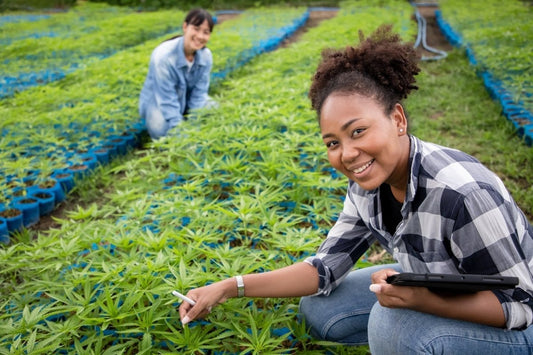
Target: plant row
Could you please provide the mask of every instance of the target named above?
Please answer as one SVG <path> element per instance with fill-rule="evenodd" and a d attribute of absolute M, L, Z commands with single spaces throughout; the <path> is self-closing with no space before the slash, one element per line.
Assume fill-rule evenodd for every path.
<path fill-rule="evenodd" d="M 211 81 L 216 82 L 225 78 L 232 72 L 245 64 L 258 55 L 272 50 L 278 47 L 284 40 L 292 35 L 301 27 L 305 24 L 309 17 L 309 10 L 301 7 L 297 8 L 264 8 L 252 9 L 240 14 L 241 18 L 237 21 L 233 21 L 224 26 L 222 35 L 227 42 L 241 43 L 241 49 L 240 50 L 234 46 L 212 46 L 215 63 L 219 56 L 228 60 L 224 61 L 224 66 L 215 66 Z M 245 27 L 247 35 L 243 37 L 242 30 Z M 272 26 L 272 23 L 277 23 L 281 26 Z"/>
<path fill-rule="evenodd" d="M 50 15 L 42 14 L 31 14 L 19 13 L 21 14 L 16 14 L 4 15 L 0 16 L 0 26 L 4 26 L 7 24 L 14 23 L 18 23 L 22 22 L 26 23 L 50 18 Z"/>
<path fill-rule="evenodd" d="M 55 21 L 40 21 L 38 27 L 28 34 L 22 34 L 23 38 L 6 45 L 0 58 L 5 66 L 5 75 L 0 79 L 1 87 L 0 98 L 11 95 L 26 88 L 61 79 L 68 73 L 112 55 L 117 51 L 162 35 L 169 36 L 173 32 L 178 34 L 181 30 L 178 19 L 185 15 L 174 10 L 144 13 L 121 12 L 117 15 L 112 7 L 109 12 L 116 15 L 94 16 L 103 12 L 101 7 L 90 7 L 83 7 L 74 14 L 66 18 L 56 18 L 63 14 L 56 15 Z M 242 20 L 236 25 L 241 32 L 244 25 L 247 29 L 247 36 L 231 29 L 226 33 L 235 39 L 241 46 L 246 43 L 245 50 L 237 55 L 233 51 L 239 48 L 235 46 L 227 46 L 222 49 L 231 53 L 222 53 L 223 57 L 235 57 L 234 61 L 227 64 L 223 71 L 218 72 L 216 79 L 223 78 L 236 67 L 244 63 L 262 51 L 274 49 L 279 42 L 300 27 L 307 19 L 301 12 L 303 8 L 289 8 L 282 12 L 273 10 L 260 9 L 248 11 L 244 17 L 247 23 Z M 3 41 L 11 41 L 9 34 L 16 31 L 20 24 L 11 31 L 4 31 L 7 37 Z M 88 19 L 80 22 L 73 19 L 80 19 L 79 11 L 87 15 Z M 285 27 L 272 26 L 272 23 L 278 23 Z M 300 18 L 294 19 L 295 13 L 300 13 Z M 59 28 L 51 32 L 56 24 Z M 38 31 L 44 27 L 47 31 Z"/>
<path fill-rule="evenodd" d="M 3 250 L 1 272 L 4 280 L 18 280 L 18 287 L 6 282 L 2 291 L 10 295 L 6 301 L 0 342 L 8 351 L 45 351 L 52 348 L 67 353 L 81 353 L 90 350 L 100 353 L 178 352 L 183 353 L 274 353 L 304 351 L 322 353 L 321 344 L 310 339 L 303 323 L 297 320 L 295 299 L 232 300 L 214 310 L 207 319 L 182 327 L 176 310 L 177 300 L 169 293 L 175 289 L 182 291 L 240 273 L 267 271 L 300 260 L 314 251 L 341 208 L 345 182 L 328 166 L 315 115 L 309 108 L 307 93 L 310 78 L 324 47 L 341 47 L 356 41 L 359 28 L 368 34 L 384 22 L 395 23 L 395 28 L 408 38 L 414 35 L 414 24 L 404 28 L 412 11 L 410 5 L 402 1 L 387 1 L 392 11 L 384 13 L 371 0 L 343 4 L 337 17 L 307 32 L 298 43 L 252 60 L 224 82 L 224 88 L 216 96 L 221 105 L 217 108 L 199 112 L 195 119 L 183 123 L 176 134 L 153 144 L 151 148 L 137 152 L 134 158 L 98 173 L 98 188 L 106 191 L 106 204 L 81 207 L 68 213 L 57 228 L 38 235 L 35 241 L 15 244 Z M 354 353 L 353 349 L 332 348 L 334 352 Z"/>
<path fill-rule="evenodd" d="M 275 6 L 307 6 L 309 2 L 298 0 L 290 0 L 286 1 L 276 0 L 270 0 L 267 2 L 259 2 L 251 0 L 221 0 L 214 2 L 211 0 L 106 0 L 105 2 L 111 5 L 127 6 L 132 7 L 146 9 L 159 9 L 177 7 L 182 8 L 199 7 L 221 9 L 240 9 L 257 7 L 262 5 Z M 338 1 L 336 0 L 329 0 L 320 2 L 324 5 L 335 6 Z"/>
<path fill-rule="evenodd" d="M 79 36 L 86 32 L 91 32 L 97 29 L 97 25 L 94 22 L 133 12 L 133 10 L 123 7 L 112 7 L 107 5 L 92 3 L 81 3 L 67 11 L 58 12 L 50 14 L 31 14 L 15 13 L 0 16 L 0 43 L 5 44 L 11 43 L 25 38 L 36 37 L 46 37 L 49 33 L 51 37 L 71 37 L 74 35 Z"/>
<path fill-rule="evenodd" d="M 76 0 L 27 0 L 23 1 L 15 0 L 3 0 L 0 4 L 0 12 L 9 11 L 30 11 L 28 12 L 40 11 L 48 13 L 51 12 L 58 12 L 65 11 L 68 7 L 75 6 L 78 1 Z"/>
<path fill-rule="evenodd" d="M 533 145 L 533 73 L 531 69 L 532 62 L 530 50 L 530 45 L 533 40 L 533 25 L 531 21 L 532 11 L 531 7 L 519 0 L 508 1 L 504 3 L 495 0 L 487 1 L 471 1 L 467 3 L 456 0 L 445 0 L 440 5 L 441 10 L 436 13 L 438 25 L 446 37 L 453 45 L 464 48 L 471 64 L 476 67 L 478 74 L 483 80 L 488 91 L 492 97 L 500 102 L 505 116 L 511 121 L 517 130 L 519 135 L 523 137 L 528 145 Z"/>
<path fill-rule="evenodd" d="M 8 208 L 15 197 L 26 198 L 30 184 L 40 184 L 59 174 L 69 173 L 75 175 L 71 166 L 79 169 L 85 166 L 91 170 L 96 165 L 105 164 L 116 155 L 112 151 L 117 144 L 123 144 L 130 148 L 137 146 L 144 128 L 136 113 L 137 98 L 147 66 L 146 59 L 151 51 L 162 39 L 157 39 L 127 51 L 123 51 L 108 59 L 94 64 L 59 83 L 46 86 L 45 91 L 54 90 L 49 93 L 39 89 L 29 90 L 12 99 L 4 101 L 6 118 L 0 145 L 0 153 L 3 158 L 0 166 L 5 180 L 0 186 L 4 208 Z M 282 11 L 278 9 L 265 9 L 262 16 L 258 9 L 242 14 L 236 21 L 221 25 L 213 37 L 213 49 L 218 60 L 213 75 L 221 79 L 254 56 L 273 49 L 273 44 L 278 44 L 304 23 L 309 13 L 303 8 Z M 235 41 L 235 35 L 247 30 L 253 20 L 255 27 L 246 39 Z M 117 96 L 113 84 L 124 79 L 123 86 Z M 271 24 L 277 19 L 289 23 L 271 29 Z M 29 109 L 33 115 L 33 121 L 23 122 L 18 118 L 30 115 Z M 10 231 L 17 230 L 21 224 L 8 221 Z M 23 224 L 28 227 L 36 222 L 34 217 Z M 131 80 L 131 73 L 139 73 L 135 80 Z M 40 105 L 36 94 L 41 96 L 44 102 Z M 28 100 L 32 100 L 31 106 L 24 105 Z M 108 101 L 108 97 L 117 97 Z M 93 166 L 88 166 L 91 161 Z"/>
<path fill-rule="evenodd" d="M 4 70 L 0 82 L 0 98 L 10 96 L 29 87 L 36 86 L 64 78 L 67 74 L 96 61 L 106 58 L 120 50 L 137 45 L 155 37 L 178 31 L 180 25 L 176 18 L 183 18 L 184 13 L 175 11 L 163 11 L 147 13 L 127 13 L 116 16 L 105 16 L 88 21 L 80 22 L 71 26 L 64 26 L 64 36 L 29 37 L 4 45 L 0 57 Z M 54 16 L 62 16 L 61 13 Z"/>

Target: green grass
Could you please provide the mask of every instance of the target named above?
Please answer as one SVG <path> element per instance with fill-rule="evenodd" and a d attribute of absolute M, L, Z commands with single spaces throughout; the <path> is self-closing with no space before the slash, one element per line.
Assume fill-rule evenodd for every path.
<path fill-rule="evenodd" d="M 476 157 L 501 178 L 521 208 L 528 215 L 529 221 L 533 220 L 533 149 L 525 144 L 517 135 L 511 123 L 502 115 L 499 103 L 491 99 L 484 87 L 481 79 L 475 74 L 475 70 L 468 62 L 461 50 L 455 50 L 443 61 L 422 63 L 423 71 L 418 80 L 419 90 L 407 101 L 407 108 L 413 133 L 423 139 L 462 150 Z"/>
<path fill-rule="evenodd" d="M 533 39 L 533 25 L 530 20 L 533 13 L 533 7 L 525 1 L 517 0 L 509 0 L 504 2 L 496 0 L 475 0 L 466 2 L 459 0 L 442 0 L 440 6 L 443 17 L 462 38 L 463 45 L 473 51 L 477 65 L 477 70 L 481 72 L 489 71 L 494 79 L 501 82 L 504 89 L 510 93 L 514 102 L 519 103 L 527 110 L 533 111 L 532 88 L 532 79 L 530 45 Z"/>

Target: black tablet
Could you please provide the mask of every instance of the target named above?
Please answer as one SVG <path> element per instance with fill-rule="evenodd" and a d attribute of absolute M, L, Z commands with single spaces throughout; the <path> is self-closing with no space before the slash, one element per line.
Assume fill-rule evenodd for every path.
<path fill-rule="evenodd" d="M 463 274 L 450 274 L 428 273 L 424 274 L 408 273 L 401 273 L 387 277 L 387 282 L 394 285 L 417 286 L 426 287 L 436 292 L 458 292 L 463 293 L 476 292 L 484 290 L 505 289 L 514 288 L 518 283 L 518 278 L 514 277 L 495 275 Z"/>

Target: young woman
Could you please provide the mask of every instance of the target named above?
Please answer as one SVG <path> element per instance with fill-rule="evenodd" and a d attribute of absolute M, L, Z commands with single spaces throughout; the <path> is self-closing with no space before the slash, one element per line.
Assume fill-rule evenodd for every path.
<path fill-rule="evenodd" d="M 210 80 L 210 74 L 213 62 L 211 51 L 206 47 L 214 26 L 213 17 L 204 9 L 193 9 L 188 13 L 182 26 L 183 30 L 183 35 L 165 41 L 155 48 L 150 59 L 149 70 L 140 95 L 139 108 L 140 117 L 145 119 L 147 129 L 152 139 L 157 139 L 167 135 L 168 131 L 179 124 L 189 110 L 204 107 L 208 102 L 208 92 Z"/>
<path fill-rule="evenodd" d="M 419 72 L 417 55 L 411 45 L 402 43 L 399 36 L 390 32 L 390 26 L 384 26 L 357 46 L 340 51 L 326 50 L 314 76 L 309 95 L 319 118 L 320 129 L 330 164 L 349 178 L 347 195 L 342 213 L 315 255 L 302 262 L 270 272 L 235 277 L 189 291 L 187 296 L 196 301 L 195 307 L 183 302 L 179 309 L 182 323 L 205 316 L 213 307 L 231 297 L 301 297 L 300 309 L 313 335 L 319 338 L 355 345 L 369 343 L 372 354 L 442 353 L 524 354 L 533 351 L 533 276 L 533 228 L 496 175 L 471 156 L 459 151 L 425 142 L 408 133 L 408 121 L 401 102 L 415 88 L 415 77 Z M 435 293 L 424 287 L 407 287 L 388 284 L 385 278 L 400 271 L 421 273 L 481 274 L 516 276 L 520 280 L 516 289 L 454 295 Z M 353 265 L 375 241 L 392 254 L 397 263 L 353 270 Z"/>

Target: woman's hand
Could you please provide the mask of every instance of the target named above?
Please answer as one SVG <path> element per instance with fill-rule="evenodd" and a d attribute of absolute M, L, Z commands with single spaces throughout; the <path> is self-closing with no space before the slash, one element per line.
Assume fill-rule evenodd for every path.
<path fill-rule="evenodd" d="M 300 262 L 272 271 L 254 274 L 243 275 L 245 297 L 299 297 L 316 293 L 318 289 L 318 272 L 316 268 L 304 262 Z M 183 325 L 193 320 L 204 317 L 210 312 L 212 308 L 226 301 L 228 298 L 237 297 L 238 293 L 237 283 L 235 278 L 229 278 L 210 285 L 191 290 L 185 295 L 197 303 L 193 306 L 185 301 L 179 307 L 180 318 Z"/>
<path fill-rule="evenodd" d="M 371 275 L 372 284 L 370 286 L 370 290 L 375 293 L 380 304 L 385 307 L 394 308 L 402 308 L 417 309 L 421 302 L 429 296 L 430 298 L 430 292 L 426 287 L 395 286 L 387 283 L 386 280 L 389 276 L 397 274 L 399 273 L 395 270 L 391 269 L 383 269 Z"/>
<path fill-rule="evenodd" d="M 210 285 L 191 290 L 185 295 L 196 302 L 195 306 L 183 301 L 179 308 L 180 317 L 182 324 L 186 324 L 193 320 L 203 318 L 209 314 L 214 307 L 225 302 L 228 298 L 232 296 L 231 291 L 233 287 L 236 293 L 236 286 L 234 278 L 217 282 Z"/>
<path fill-rule="evenodd" d="M 371 275 L 372 284 L 370 286 L 370 290 L 376 294 L 380 305 L 391 308 L 406 308 L 443 317 L 473 322 L 498 327 L 504 327 L 506 321 L 502 306 L 498 299 L 492 291 L 482 291 L 474 293 L 458 294 L 439 294 L 432 292 L 427 287 L 394 286 L 386 282 L 387 277 L 398 273 L 392 269 L 383 269 Z"/>

